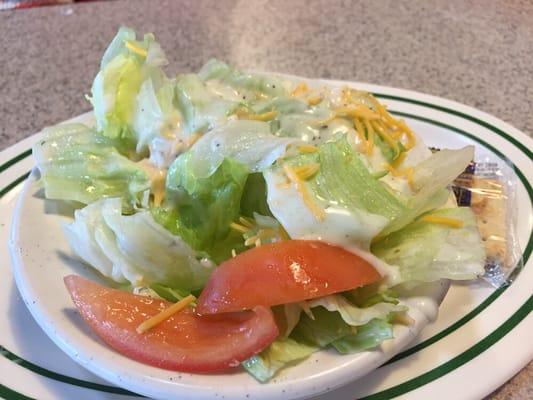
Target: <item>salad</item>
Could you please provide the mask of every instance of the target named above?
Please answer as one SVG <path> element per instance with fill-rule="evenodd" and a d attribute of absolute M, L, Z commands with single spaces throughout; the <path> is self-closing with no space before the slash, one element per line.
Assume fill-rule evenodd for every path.
<path fill-rule="evenodd" d="M 162 68 L 169 62 L 151 33 L 140 39 L 130 28 L 121 28 L 104 54 L 88 99 L 93 106 L 95 125 L 63 124 L 45 129 L 33 152 L 47 199 L 72 202 L 76 207 L 73 221 L 63 227 L 71 249 L 109 283 L 107 287 L 74 275 L 65 277 L 66 286 L 82 317 L 109 346 L 134 360 L 171 370 L 207 373 L 243 368 L 261 382 L 266 382 L 283 368 L 303 361 L 314 352 L 327 348 L 345 354 L 370 350 L 393 337 L 393 324 L 410 324 L 409 307 L 400 299 L 414 287 L 443 279 L 470 280 L 484 274 L 485 253 L 473 212 L 467 207 L 458 207 L 448 187 L 473 159 L 474 146 L 432 153 L 403 120 L 395 118 L 373 95 L 351 88 L 329 88 L 271 75 L 245 73 L 218 60 L 209 60 L 197 74 L 167 75 Z"/>

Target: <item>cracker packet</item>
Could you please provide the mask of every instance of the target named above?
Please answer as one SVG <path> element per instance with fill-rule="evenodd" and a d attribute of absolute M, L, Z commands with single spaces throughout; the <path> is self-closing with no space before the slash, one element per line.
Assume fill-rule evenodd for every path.
<path fill-rule="evenodd" d="M 453 182 L 452 186 L 458 205 L 470 207 L 476 216 L 479 230 L 486 252 L 485 273 L 482 278 L 495 287 L 500 287 L 510 284 L 516 277 L 523 266 L 522 253 L 518 242 L 516 228 L 516 194 L 517 177 L 510 162 L 497 159 L 488 153 L 476 149 L 476 157 L 459 177 Z"/>

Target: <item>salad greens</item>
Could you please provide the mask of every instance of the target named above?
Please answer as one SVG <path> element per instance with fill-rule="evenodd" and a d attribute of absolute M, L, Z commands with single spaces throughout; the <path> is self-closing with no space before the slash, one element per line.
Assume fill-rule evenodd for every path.
<path fill-rule="evenodd" d="M 135 293 L 177 301 L 193 291 L 201 290 L 218 264 L 254 246 L 290 239 L 316 239 L 349 249 L 376 263 L 384 276 L 381 284 L 276 307 L 275 314 L 282 323 L 279 337 L 261 353 L 244 362 L 242 366 L 260 382 L 266 382 L 285 366 L 294 365 L 321 348 L 330 347 L 343 354 L 372 349 L 394 336 L 394 317 L 410 311 L 393 290 L 399 284 L 417 285 L 442 279 L 473 279 L 482 274 L 485 255 L 473 213 L 467 208 L 443 207 L 451 195 L 447 187 L 473 159 L 473 146 L 433 154 L 403 122 L 392 117 L 372 95 L 349 88 L 309 88 L 312 84 L 261 74 L 247 74 L 216 60 L 209 61 L 198 73 L 168 77 L 162 68 L 169 62 L 151 33 L 139 40 L 130 28 L 121 28 L 104 54 L 89 97 L 94 110 L 95 128 L 75 123 L 48 128 L 33 150 L 48 199 L 80 201 L 84 207 L 77 210 L 73 222 L 63 228 L 74 253 L 106 277 L 121 284 L 128 284 Z"/>

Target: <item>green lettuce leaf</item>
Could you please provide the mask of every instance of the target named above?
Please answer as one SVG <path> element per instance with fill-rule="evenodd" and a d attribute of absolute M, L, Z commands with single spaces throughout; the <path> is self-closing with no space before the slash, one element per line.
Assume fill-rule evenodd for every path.
<path fill-rule="evenodd" d="M 207 177 L 197 177 L 190 166 L 191 158 L 191 153 L 187 152 L 178 157 L 169 169 L 166 184 L 166 201 L 165 206 L 152 211 L 156 220 L 173 233 L 179 236 L 195 250 L 204 251 L 211 255 L 216 262 L 229 258 L 233 247 L 243 242 L 242 236 L 230 230 L 230 223 L 236 220 L 239 215 L 241 197 L 248 174 L 247 167 L 231 159 L 225 159 L 213 174 Z"/>
<path fill-rule="evenodd" d="M 354 326 L 359 326 L 364 325 L 375 319 L 386 319 L 393 313 L 405 312 L 409 309 L 405 306 L 387 302 L 382 302 L 376 303 L 367 307 L 358 307 L 350 302 L 343 295 L 335 294 L 311 300 L 307 302 L 311 308 L 322 307 L 331 312 L 338 312 L 343 320 L 349 325 Z"/>
<path fill-rule="evenodd" d="M 296 143 L 296 139 L 281 138 L 271 134 L 269 125 L 265 122 L 249 120 L 234 120 L 212 130 L 201 137 L 189 151 L 190 155 L 189 166 L 196 177 L 206 177 L 212 174 L 226 158 L 232 159 L 246 166 L 250 172 L 257 172 L 269 167 L 274 163 L 276 159 L 284 155 L 288 145 Z"/>
<path fill-rule="evenodd" d="M 301 343 L 289 338 L 284 339 L 278 339 L 259 354 L 252 357 L 242 363 L 244 369 L 260 382 L 264 383 L 271 379 L 273 376 L 283 368 L 296 364 L 306 358 L 319 348 Z"/>
<path fill-rule="evenodd" d="M 379 345 L 384 341 L 393 338 L 393 332 L 392 325 L 385 320 L 379 319 L 374 319 L 366 324 L 357 328 L 357 333 L 355 334 L 345 336 L 332 342 L 331 344 L 339 353 L 344 354 L 356 353 L 374 348 Z"/>
<path fill-rule="evenodd" d="M 138 157 L 136 153 L 145 154 L 150 140 L 170 125 L 174 127 L 176 118 L 176 108 L 172 105 L 174 93 L 173 84 L 164 74 L 161 67 L 168 63 L 162 50 L 152 34 L 146 34 L 141 42 L 136 39 L 135 32 L 128 28 L 121 28 L 105 52 L 101 64 L 101 68 L 93 82 L 90 100 L 93 106 L 97 130 L 107 137 L 118 140 L 120 144 L 118 150 L 131 157 Z"/>
<path fill-rule="evenodd" d="M 81 124 L 65 124 L 47 128 L 43 132 L 43 139 L 34 145 L 33 154 L 45 188 L 45 196 L 50 199 L 72 200 L 88 204 L 105 197 L 121 197 L 124 201 L 124 205 L 130 208 L 141 201 L 143 192 L 150 188 L 150 182 L 146 173 L 136 164 L 120 154 L 116 149 L 114 140 L 98 135 L 93 129 Z"/>
<path fill-rule="evenodd" d="M 144 210 L 129 216 L 122 215 L 121 201 L 118 197 L 97 201 L 76 212 L 74 222 L 63 227 L 71 248 L 80 258 L 98 270 L 103 275 L 119 283 L 130 282 L 133 287 L 148 287 L 155 283 L 179 290 L 189 291 L 199 289 L 203 287 L 215 266 L 212 262 L 190 248 L 180 237 L 173 235 L 154 221 L 149 211 Z"/>
<path fill-rule="evenodd" d="M 249 97 L 258 93 L 268 96 L 275 97 L 283 96 L 287 94 L 281 81 L 275 77 L 244 73 L 216 59 L 212 59 L 203 66 L 198 75 L 204 81 L 214 80 L 215 79 L 228 85 L 235 89 L 238 89 L 240 93 L 249 93 Z"/>
<path fill-rule="evenodd" d="M 462 173 L 474 157 L 474 146 L 467 146 L 457 150 L 443 150 L 435 153 L 414 167 L 413 182 L 413 187 L 416 193 L 408 200 L 408 211 L 392 222 L 381 232 L 380 236 L 384 236 L 392 232 L 397 231 L 411 222 L 420 215 L 426 212 L 443 206 L 446 202 L 449 196 L 449 191 L 445 188 L 449 185 Z"/>
<path fill-rule="evenodd" d="M 465 225 L 460 228 L 455 228 L 444 225 L 432 223 L 419 219 L 379 241 L 372 246 L 372 251 L 375 255 L 389 264 L 398 266 L 401 282 L 408 282 L 412 281 L 427 282 L 443 279 L 452 279 L 457 280 L 474 279 L 484 274 L 485 251 L 479 234 L 475 217 L 470 208 L 461 207 L 437 210 L 431 213 L 432 216 L 450 218 L 462 221 Z"/>
<path fill-rule="evenodd" d="M 312 318 L 306 314 L 302 314 L 298 323 L 291 334 L 291 337 L 300 342 L 313 346 L 324 347 L 336 340 L 348 335 L 357 333 L 357 328 L 346 323 L 338 312 L 331 312 L 322 307 L 318 307 L 312 310 Z"/>
<path fill-rule="evenodd" d="M 176 91 L 179 108 L 185 119 L 186 129 L 187 134 L 202 133 L 219 125 L 226 121 L 227 116 L 234 112 L 240 103 L 235 101 L 226 99 L 210 90 L 198 76 L 194 74 L 186 74 L 178 76 L 176 83 Z"/>

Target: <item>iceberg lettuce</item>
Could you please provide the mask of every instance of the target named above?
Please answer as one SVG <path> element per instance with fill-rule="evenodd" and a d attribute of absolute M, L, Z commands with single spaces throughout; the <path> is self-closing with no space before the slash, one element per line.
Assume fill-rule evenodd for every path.
<path fill-rule="evenodd" d="M 93 129 L 81 124 L 65 124 L 47 128 L 43 132 L 43 138 L 33 146 L 33 154 L 45 188 L 45 196 L 50 199 L 72 200 L 87 204 L 106 197 L 122 197 L 125 205 L 131 207 L 141 201 L 144 192 L 150 189 L 150 182 L 146 173 L 135 163 L 120 154 L 116 149 L 114 140 L 98 135 Z"/>
<path fill-rule="evenodd" d="M 179 237 L 170 233 L 154 221 L 149 211 L 144 210 L 128 216 L 122 215 L 121 201 L 118 197 L 97 201 L 75 212 L 75 220 L 70 224 L 64 225 L 64 231 L 71 247 L 80 258 L 98 270 L 103 275 L 120 283 L 129 282 L 133 287 L 148 286 L 156 283 L 180 290 L 190 291 L 203 288 L 215 265 L 201 254 L 194 251 Z"/>
<path fill-rule="evenodd" d="M 217 262 L 230 258 L 232 247 L 242 245 L 243 240 L 241 235 L 230 230 L 230 223 L 238 218 L 242 194 L 248 174 L 247 167 L 236 161 L 226 158 L 212 175 L 205 177 L 196 175 L 191 167 L 192 153 L 188 152 L 178 157 L 171 166 L 168 172 L 166 184 L 166 199 L 164 207 L 151 210 L 156 220 L 173 233 L 179 236 L 195 250 L 207 252 Z"/>
<path fill-rule="evenodd" d="M 90 100 L 93 106 L 97 130 L 109 138 L 118 139 L 120 151 L 128 156 L 138 158 L 145 155 L 152 140 L 156 138 L 175 140 L 179 125 L 180 115 L 175 103 L 174 82 L 166 77 L 161 68 L 168 63 L 164 53 L 152 34 L 146 34 L 141 42 L 137 40 L 135 32 L 128 28 L 121 28 L 105 52 L 101 64 L 101 68 L 94 80 L 91 91 L 92 96 Z"/>
<path fill-rule="evenodd" d="M 301 361 L 319 349 L 317 347 L 298 342 L 290 338 L 278 339 L 259 354 L 250 358 L 242 363 L 244 369 L 260 382 L 264 383 L 271 379 L 277 372 L 286 367 Z"/>
<path fill-rule="evenodd" d="M 424 221 L 424 219 L 419 219 L 373 244 L 372 251 L 375 255 L 389 264 L 398 266 L 401 282 L 428 282 L 443 279 L 452 279 L 457 280 L 474 279 L 484 274 L 485 251 L 477 227 L 475 216 L 470 208 L 460 207 L 432 211 L 431 216 L 450 218 L 461 221 L 464 225 L 459 228 Z"/>
<path fill-rule="evenodd" d="M 230 158 L 246 166 L 250 172 L 259 172 L 269 167 L 280 157 L 285 154 L 288 145 L 296 143 L 295 139 L 277 137 L 271 134 L 269 126 L 266 122 L 247 120 L 234 120 L 212 130 L 201 137 L 189 151 L 190 157 L 188 165 L 194 175 L 198 177 L 207 177 L 214 173 L 224 159 Z"/>

